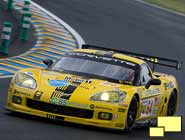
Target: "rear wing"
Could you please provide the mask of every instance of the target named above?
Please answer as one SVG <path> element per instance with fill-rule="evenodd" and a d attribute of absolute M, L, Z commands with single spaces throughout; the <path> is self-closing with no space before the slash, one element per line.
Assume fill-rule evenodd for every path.
<path fill-rule="evenodd" d="M 83 44 L 82 47 L 82 49 L 94 49 L 107 51 L 111 51 L 119 53 L 128 55 L 136 58 L 141 59 L 145 61 L 149 62 L 153 64 L 153 71 L 155 68 L 155 64 L 164 66 L 168 67 L 175 68 L 178 70 L 181 69 L 182 65 L 182 61 L 181 63 L 180 61 L 166 58 L 162 58 L 157 56 L 148 55 L 137 53 L 121 50 L 114 49 L 108 48 L 106 48 L 98 46 Z"/>

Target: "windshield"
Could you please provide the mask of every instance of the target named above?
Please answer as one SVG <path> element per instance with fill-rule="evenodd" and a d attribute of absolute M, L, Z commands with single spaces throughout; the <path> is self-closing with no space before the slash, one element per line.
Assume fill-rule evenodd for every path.
<path fill-rule="evenodd" d="M 66 56 L 64 57 L 62 57 L 52 68 L 52 70 L 59 71 L 72 72 L 70 73 L 80 74 L 86 76 L 90 75 L 95 77 L 101 77 L 105 79 L 109 80 L 109 79 L 118 81 L 124 83 L 133 84 L 134 81 L 136 76 L 136 71 L 134 65 L 136 65 L 129 62 L 130 64 L 130 65 L 125 63 L 123 64 L 122 65 L 120 60 L 120 64 L 112 63 L 111 62 L 107 60 L 101 61 L 99 61 L 95 59 L 82 58 Z M 124 60 L 122 63 L 125 62 Z"/>

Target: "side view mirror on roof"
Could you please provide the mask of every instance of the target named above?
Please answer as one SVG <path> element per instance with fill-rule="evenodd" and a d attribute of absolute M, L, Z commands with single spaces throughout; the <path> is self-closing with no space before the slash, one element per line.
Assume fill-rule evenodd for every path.
<path fill-rule="evenodd" d="M 53 64 L 53 60 L 49 59 L 45 59 L 44 58 L 43 63 L 48 66 L 48 68 Z"/>

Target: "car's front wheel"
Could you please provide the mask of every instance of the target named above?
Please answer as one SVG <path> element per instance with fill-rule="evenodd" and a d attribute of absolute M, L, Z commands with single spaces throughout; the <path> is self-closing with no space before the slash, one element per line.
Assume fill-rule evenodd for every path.
<path fill-rule="evenodd" d="M 138 106 L 139 106 L 139 102 L 136 96 L 134 96 L 131 101 L 128 111 L 127 115 L 126 124 L 125 130 L 128 131 L 129 131 L 133 128 L 137 114 Z"/>

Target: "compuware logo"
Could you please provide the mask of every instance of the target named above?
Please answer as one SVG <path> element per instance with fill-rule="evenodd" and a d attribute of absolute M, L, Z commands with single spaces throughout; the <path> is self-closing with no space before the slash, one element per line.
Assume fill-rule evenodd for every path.
<path fill-rule="evenodd" d="M 165 136 L 165 132 L 181 132 L 182 130 L 182 117 L 178 117 L 174 116 L 172 117 L 158 117 L 157 122 L 157 127 L 150 127 L 150 129 L 149 133 L 150 137 L 163 137 Z"/>

